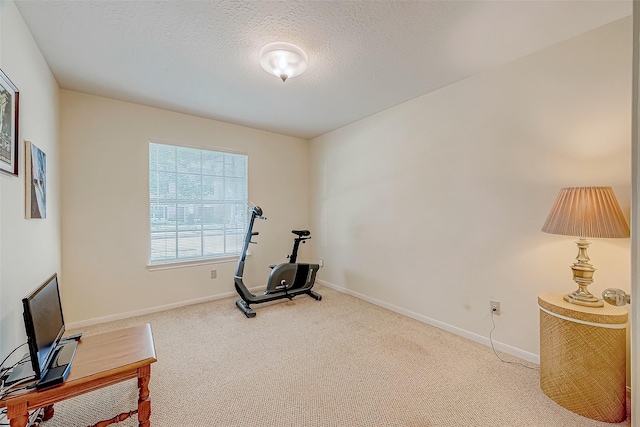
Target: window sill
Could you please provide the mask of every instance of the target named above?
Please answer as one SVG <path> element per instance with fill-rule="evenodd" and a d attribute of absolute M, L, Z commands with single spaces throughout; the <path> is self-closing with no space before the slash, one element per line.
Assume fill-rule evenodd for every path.
<path fill-rule="evenodd" d="M 239 255 L 235 255 L 231 256 L 217 258 L 207 259 L 202 259 L 182 261 L 169 262 L 152 264 L 147 264 L 147 271 L 155 271 L 188 267 L 215 264 L 235 262 L 239 259 Z M 247 257 L 251 256 L 248 253 Z"/>

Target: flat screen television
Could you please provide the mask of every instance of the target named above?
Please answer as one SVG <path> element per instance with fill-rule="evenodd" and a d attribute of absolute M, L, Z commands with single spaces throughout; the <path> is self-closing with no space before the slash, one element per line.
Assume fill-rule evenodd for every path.
<path fill-rule="evenodd" d="M 65 331 L 65 326 L 60 297 L 57 274 L 55 274 L 23 299 L 23 314 L 32 367 L 36 379 L 40 379 L 53 355 L 53 351 Z"/>

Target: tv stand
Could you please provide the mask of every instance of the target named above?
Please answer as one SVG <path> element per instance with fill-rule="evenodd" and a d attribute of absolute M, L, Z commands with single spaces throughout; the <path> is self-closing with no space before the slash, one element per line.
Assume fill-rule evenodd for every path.
<path fill-rule="evenodd" d="M 157 361 L 150 324 L 146 324 L 96 335 L 84 337 L 79 341 L 75 357 L 67 380 L 58 386 L 40 390 L 25 390 L 0 399 L 0 408 L 6 407 L 8 419 L 11 427 L 27 427 L 29 411 L 45 407 L 45 421 L 54 415 L 53 405 L 58 402 L 130 379 L 137 378 L 139 391 L 137 409 L 117 415 L 111 419 L 99 422 L 91 427 L 103 427 L 126 419 L 137 413 L 139 427 L 149 427 L 151 408 L 148 385 L 150 380 L 151 364 Z"/>

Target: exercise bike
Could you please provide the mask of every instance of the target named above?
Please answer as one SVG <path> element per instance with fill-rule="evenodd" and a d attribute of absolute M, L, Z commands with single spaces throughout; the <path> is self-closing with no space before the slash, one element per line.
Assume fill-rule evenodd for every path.
<path fill-rule="evenodd" d="M 251 214 L 245 238 L 242 252 L 238 262 L 234 279 L 235 288 L 241 298 L 236 301 L 236 306 L 249 318 L 255 317 L 256 313 L 249 305 L 257 304 L 285 298 L 292 299 L 299 294 L 306 294 L 319 301 L 323 297 L 312 290 L 317 272 L 321 266 L 317 264 L 301 264 L 296 262 L 299 244 L 310 238 L 310 232 L 306 230 L 294 230 L 293 233 L 298 236 L 294 241 L 292 253 L 289 257 L 289 262 L 270 266 L 272 269 L 268 279 L 266 289 L 263 294 L 255 295 L 251 293 L 243 282 L 243 274 L 245 261 L 249 245 L 253 236 L 260 234 L 252 230 L 256 219 L 264 220 L 262 209 L 256 205 L 249 208 Z"/>

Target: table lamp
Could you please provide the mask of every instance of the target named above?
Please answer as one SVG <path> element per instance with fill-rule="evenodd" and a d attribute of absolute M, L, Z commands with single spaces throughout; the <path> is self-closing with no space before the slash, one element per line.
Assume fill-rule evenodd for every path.
<path fill-rule="evenodd" d="M 595 271 L 587 254 L 589 243 L 585 238 L 624 238 L 630 235 L 628 226 L 611 187 L 571 187 L 561 189 L 556 200 L 542 229 L 543 232 L 561 235 L 575 236 L 579 238 L 577 242 L 578 250 L 576 261 L 571 267 L 573 274 L 573 279 L 579 288 L 572 293 L 563 296 L 565 301 L 583 306 L 602 307 L 604 303 L 589 292 L 586 287 L 593 282 L 593 275 Z"/>

